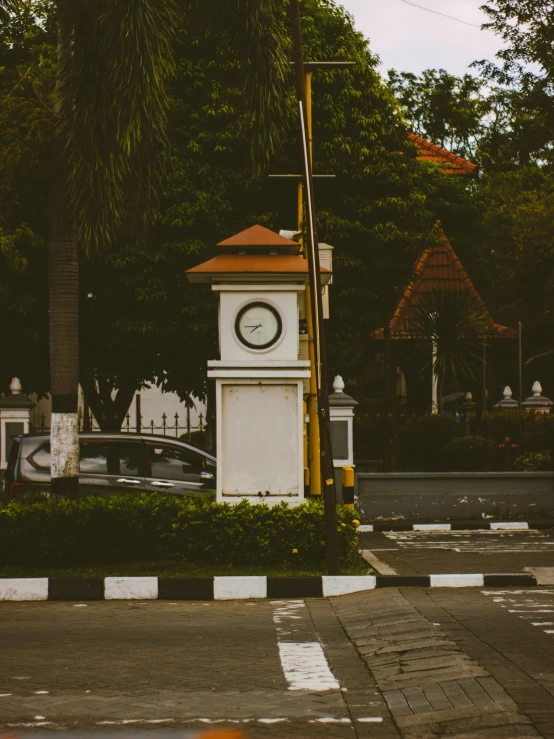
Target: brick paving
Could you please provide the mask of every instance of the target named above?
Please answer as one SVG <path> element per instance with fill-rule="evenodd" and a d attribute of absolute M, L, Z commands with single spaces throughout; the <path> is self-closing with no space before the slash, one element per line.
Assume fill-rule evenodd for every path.
<path fill-rule="evenodd" d="M 407 739 L 421 739 L 446 735 L 468 739 L 472 737 L 541 737 L 529 718 L 485 667 L 485 663 L 474 659 L 453 639 L 446 633 L 441 624 L 428 618 L 409 602 L 405 595 L 413 589 L 376 591 L 333 601 L 333 606 L 341 622 L 367 665 L 386 701 L 401 735 Z M 422 593 L 417 587 L 413 592 Z"/>

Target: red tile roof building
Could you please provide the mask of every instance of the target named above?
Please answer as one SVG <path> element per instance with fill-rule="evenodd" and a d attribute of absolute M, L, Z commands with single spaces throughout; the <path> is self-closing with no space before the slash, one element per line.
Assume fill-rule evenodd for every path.
<path fill-rule="evenodd" d="M 476 176 L 478 172 L 478 165 L 471 162 L 415 134 L 411 133 L 407 135 L 409 139 L 416 147 L 418 152 L 418 159 L 425 161 L 430 161 L 436 164 L 440 165 L 440 171 L 444 174 L 450 174 Z"/>
<path fill-rule="evenodd" d="M 414 267 L 414 276 L 398 303 L 390 324 L 391 339 L 407 339 L 420 338 L 420 330 L 417 325 L 418 307 L 425 303 L 426 297 L 431 292 L 446 291 L 468 294 L 475 306 L 485 318 L 488 336 L 492 338 L 517 338 L 517 329 L 502 326 L 494 321 L 450 243 L 438 225 L 437 245 L 424 251 L 417 260 Z M 383 339 L 384 331 L 382 327 L 371 334 L 373 339 Z"/>

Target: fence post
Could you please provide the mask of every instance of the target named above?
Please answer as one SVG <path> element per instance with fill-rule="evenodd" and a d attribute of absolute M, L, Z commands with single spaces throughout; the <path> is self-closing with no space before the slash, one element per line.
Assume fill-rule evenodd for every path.
<path fill-rule="evenodd" d="M 135 399 L 136 431 L 137 433 L 141 433 L 141 418 L 142 420 L 141 411 L 141 397 L 140 393 L 137 393 Z"/>

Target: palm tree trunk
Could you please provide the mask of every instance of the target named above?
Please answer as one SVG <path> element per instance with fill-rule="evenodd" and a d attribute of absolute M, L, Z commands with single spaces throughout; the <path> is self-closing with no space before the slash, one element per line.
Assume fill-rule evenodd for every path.
<path fill-rule="evenodd" d="M 50 344 L 50 366 L 52 401 L 51 446 L 51 463 L 52 493 L 67 496 L 77 495 L 78 490 L 79 459 L 78 416 L 78 354 L 79 350 L 78 333 L 78 302 L 79 280 L 78 247 L 76 233 L 72 225 L 61 229 L 59 222 L 53 229 L 49 245 Z"/>
<path fill-rule="evenodd" d="M 77 235 L 74 222 L 70 214 L 66 157 L 64 142 L 58 136 L 54 143 L 51 164 L 52 192 L 50 204 L 49 267 L 50 339 L 50 380 L 52 399 L 51 446 L 51 469 L 52 493 L 56 495 L 73 496 L 78 494 L 79 452 L 78 403 L 79 369 L 79 260 Z M 57 1 L 56 7 L 58 38 L 58 75 L 56 83 L 57 93 L 61 88 L 61 75 L 68 62 L 66 57 L 70 52 L 70 33 L 66 2 Z M 55 114 L 59 117 L 61 113 L 60 98 L 56 101 Z"/>
<path fill-rule="evenodd" d="M 443 371 L 439 370 L 437 377 L 437 405 L 438 413 L 442 415 L 443 409 L 443 399 L 444 379 L 444 375 Z"/>

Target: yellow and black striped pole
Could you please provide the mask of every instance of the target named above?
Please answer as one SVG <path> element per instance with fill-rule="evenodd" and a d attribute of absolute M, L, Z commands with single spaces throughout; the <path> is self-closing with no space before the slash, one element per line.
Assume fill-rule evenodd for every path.
<path fill-rule="evenodd" d="M 344 466 L 342 469 L 342 493 L 343 505 L 350 508 L 354 508 L 354 494 L 355 478 L 354 469 L 350 466 Z"/>

